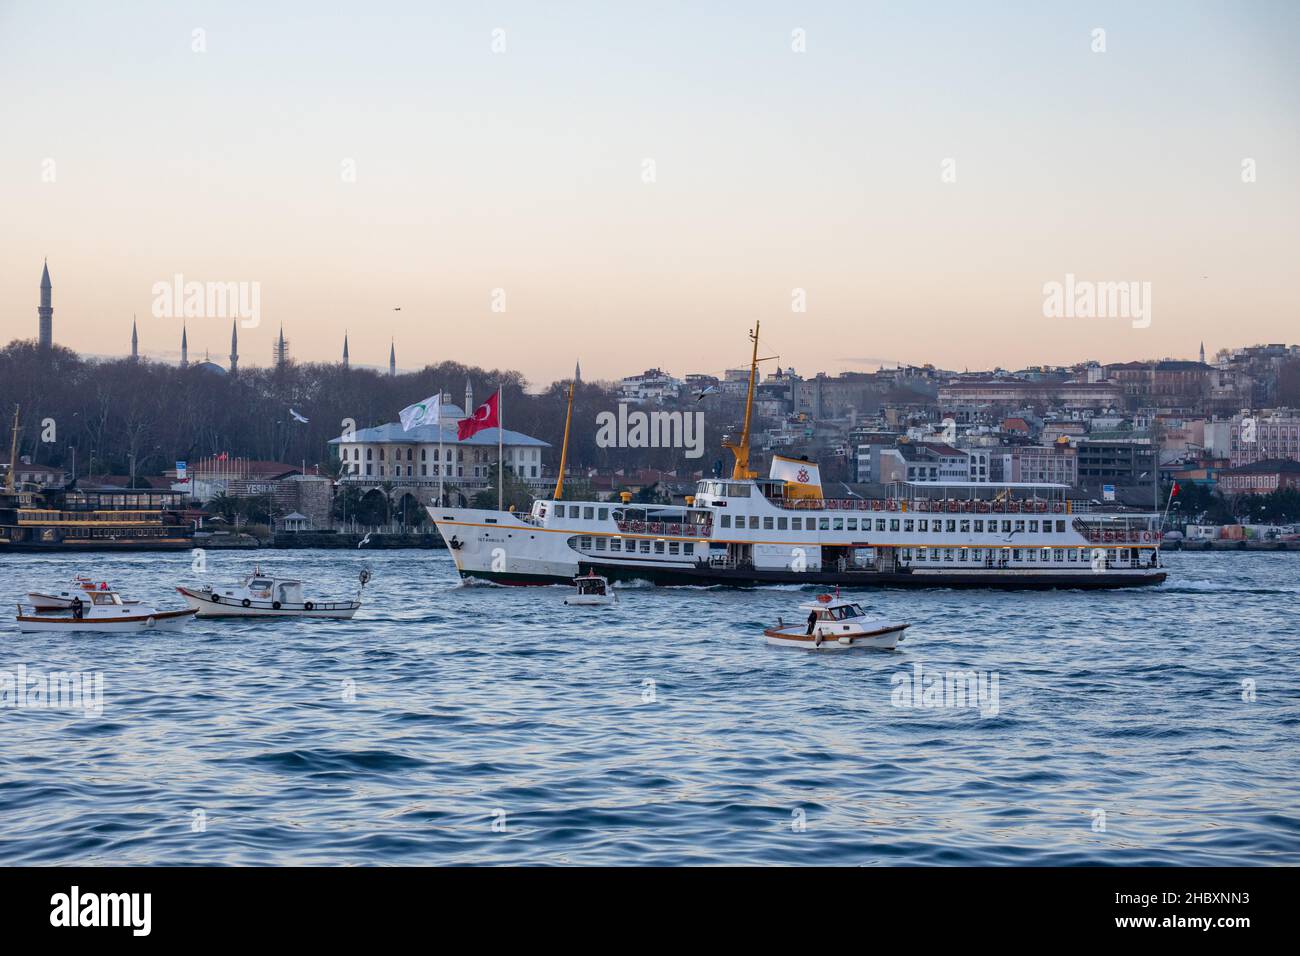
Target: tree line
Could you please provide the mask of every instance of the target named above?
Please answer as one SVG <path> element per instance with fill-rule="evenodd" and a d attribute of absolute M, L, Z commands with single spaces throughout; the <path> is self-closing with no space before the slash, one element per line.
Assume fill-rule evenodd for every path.
<path fill-rule="evenodd" d="M 553 447 L 544 454 L 549 471 L 558 467 L 569 383 L 561 380 L 534 390 L 518 370 L 481 368 L 448 361 L 392 376 L 375 370 L 331 364 L 287 362 L 275 368 L 242 368 L 234 375 L 195 365 L 185 367 L 143 359 L 90 359 L 58 345 L 43 353 L 31 340 L 16 340 L 0 351 L 0 407 L 5 423 L 4 458 L 8 451 L 8 424 L 15 405 L 21 406 L 22 455 L 39 464 L 96 475 L 158 474 L 178 461 L 221 455 L 333 470 L 329 441 L 342 434 L 349 419 L 359 429 L 397 421 L 400 409 L 444 390 L 461 406 L 467 381 L 478 405 L 502 385 L 505 427 L 549 442 Z M 687 459 L 683 449 L 598 447 L 597 415 L 616 410 L 620 399 L 613 383 L 582 382 L 576 390 L 568 460 L 571 468 L 709 470 L 721 455 L 721 439 L 743 416 L 743 400 L 716 394 L 698 404 L 692 395 L 665 410 L 704 411 L 704 457 Z"/>

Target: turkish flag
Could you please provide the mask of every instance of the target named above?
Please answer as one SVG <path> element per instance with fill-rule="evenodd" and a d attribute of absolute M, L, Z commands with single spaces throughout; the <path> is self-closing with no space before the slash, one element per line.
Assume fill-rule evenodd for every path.
<path fill-rule="evenodd" d="M 1179 495 L 1180 488 L 1177 482 L 1174 482 L 1171 492 L 1171 497 Z"/>
<path fill-rule="evenodd" d="M 499 392 L 494 394 L 485 403 L 477 408 L 472 416 L 458 421 L 458 440 L 465 440 L 484 429 L 496 427 L 500 428 L 499 407 Z"/>

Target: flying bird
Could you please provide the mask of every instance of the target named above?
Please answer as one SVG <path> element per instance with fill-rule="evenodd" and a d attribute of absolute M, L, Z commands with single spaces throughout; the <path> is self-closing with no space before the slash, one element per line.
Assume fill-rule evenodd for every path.
<path fill-rule="evenodd" d="M 305 417 L 291 407 L 289 411 L 294 420 L 301 423 L 308 423 L 309 419 Z"/>
<path fill-rule="evenodd" d="M 710 385 L 695 394 L 697 402 L 702 401 L 706 396 L 720 392 L 720 389 L 716 386 Z"/>

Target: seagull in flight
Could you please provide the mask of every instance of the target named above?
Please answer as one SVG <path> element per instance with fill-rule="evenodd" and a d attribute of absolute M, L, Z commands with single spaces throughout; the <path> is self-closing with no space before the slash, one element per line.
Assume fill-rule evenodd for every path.
<path fill-rule="evenodd" d="M 707 396 L 711 394 L 719 393 L 720 389 L 714 385 L 710 385 L 695 394 L 697 402 L 702 401 Z"/>
<path fill-rule="evenodd" d="M 308 423 L 309 419 L 300 414 L 300 413 L 291 407 L 290 410 L 290 414 L 295 421 L 302 423 Z"/>

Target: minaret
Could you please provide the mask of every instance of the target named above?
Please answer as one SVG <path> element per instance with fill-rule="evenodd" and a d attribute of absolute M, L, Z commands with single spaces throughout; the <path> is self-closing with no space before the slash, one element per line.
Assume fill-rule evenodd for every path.
<path fill-rule="evenodd" d="M 395 347 L 395 340 L 390 345 L 389 376 L 391 377 L 395 376 L 396 370 Z"/>
<path fill-rule="evenodd" d="M 467 379 L 465 391 L 465 406 L 464 411 L 467 416 L 471 416 L 474 411 L 472 387 L 471 382 Z"/>
<path fill-rule="evenodd" d="M 132 360 L 138 360 L 138 335 L 136 319 L 133 314 L 133 322 L 131 340 L 131 356 Z"/>
<path fill-rule="evenodd" d="M 345 369 L 350 367 L 349 354 L 348 337 L 345 330 L 345 335 L 342 354 L 342 365 Z"/>
<path fill-rule="evenodd" d="M 1205 352 L 1203 340 L 1200 345 L 1200 363 L 1205 365 Z"/>
<path fill-rule="evenodd" d="M 582 380 L 581 381 L 580 361 L 575 361 L 575 385 L 580 385 Z"/>
<path fill-rule="evenodd" d="M 183 369 L 188 367 L 188 353 L 187 328 L 183 322 L 180 367 Z"/>
<path fill-rule="evenodd" d="M 229 371 L 232 374 L 237 373 L 238 365 L 237 324 L 238 323 L 232 320 L 232 331 L 230 361 Z"/>
<path fill-rule="evenodd" d="M 43 352 L 52 349 L 52 319 L 53 315 L 52 302 L 52 287 L 48 270 L 48 263 L 46 260 L 40 285 L 40 305 L 38 309 L 39 323 L 39 347 Z"/>
<path fill-rule="evenodd" d="M 277 343 L 274 350 L 274 362 L 276 369 L 283 366 L 287 357 L 287 347 L 283 332 L 283 325 L 281 324 Z"/>

